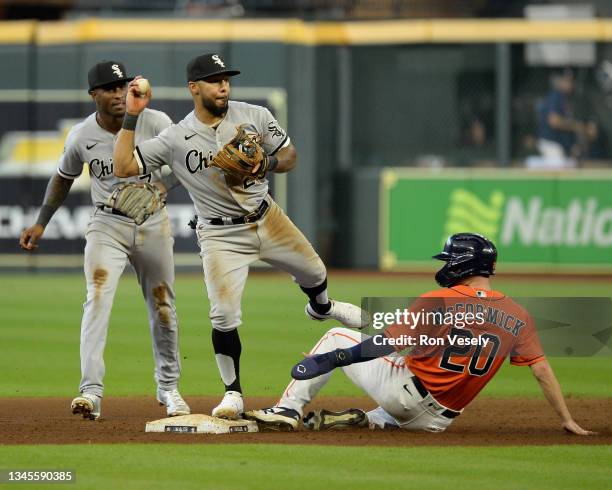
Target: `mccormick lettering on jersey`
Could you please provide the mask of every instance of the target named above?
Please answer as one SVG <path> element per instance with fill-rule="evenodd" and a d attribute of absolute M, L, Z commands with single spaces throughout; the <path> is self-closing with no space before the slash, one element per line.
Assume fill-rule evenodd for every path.
<path fill-rule="evenodd" d="M 512 335 L 516 337 L 519 335 L 520 331 L 527 323 L 501 309 L 478 303 L 455 303 L 444 310 L 443 307 L 435 310 L 443 314 L 444 312 L 453 314 L 462 313 L 467 313 L 474 314 L 478 319 L 484 314 L 485 321 L 504 330 Z"/>
<path fill-rule="evenodd" d="M 503 310 L 489 306 L 487 309 L 487 322 L 505 330 L 514 336 L 517 337 L 520 331 L 526 324 L 525 322 L 508 313 Z"/>
<path fill-rule="evenodd" d="M 107 164 L 102 160 L 96 158 L 89 161 L 89 168 L 90 174 L 101 180 L 102 179 L 107 176 L 113 176 L 113 167 L 112 158 L 110 158 L 110 162 L 111 163 Z"/>
<path fill-rule="evenodd" d="M 191 174 L 195 174 L 195 173 L 200 172 L 205 168 L 209 168 L 209 161 L 211 161 L 213 157 L 212 151 L 209 150 L 208 155 L 204 156 L 204 152 L 193 149 L 188 151 L 185 157 L 185 163 L 186 167 Z"/>

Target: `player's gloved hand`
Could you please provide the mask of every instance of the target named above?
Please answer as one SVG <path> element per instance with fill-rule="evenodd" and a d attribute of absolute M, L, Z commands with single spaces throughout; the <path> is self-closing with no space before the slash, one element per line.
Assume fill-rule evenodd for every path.
<path fill-rule="evenodd" d="M 267 155 L 264 151 L 262 160 L 258 169 L 254 174 L 258 179 L 263 179 L 267 173 L 272 171 L 278 166 L 278 160 L 276 156 Z"/>
<path fill-rule="evenodd" d="M 210 162 L 210 166 L 219 168 L 227 175 L 241 183 L 246 179 L 254 176 L 259 179 L 264 177 L 266 173 L 274 168 L 277 163 L 277 159 L 266 154 L 260 143 L 261 138 L 257 133 L 257 129 L 248 124 L 242 124 L 237 127 L 237 133 L 213 158 Z"/>
<path fill-rule="evenodd" d="M 138 226 L 143 223 L 165 205 L 165 195 L 161 190 L 162 186 L 146 183 L 130 183 L 117 187 L 108 198 L 107 205 L 115 209 L 125 215 L 133 219 Z"/>
<path fill-rule="evenodd" d="M 352 360 L 350 354 L 347 349 L 336 349 L 334 351 L 316 355 L 308 356 L 298 363 L 292 368 L 291 375 L 295 380 L 304 380 L 311 379 L 329 372 L 338 367 L 350 365 Z"/>

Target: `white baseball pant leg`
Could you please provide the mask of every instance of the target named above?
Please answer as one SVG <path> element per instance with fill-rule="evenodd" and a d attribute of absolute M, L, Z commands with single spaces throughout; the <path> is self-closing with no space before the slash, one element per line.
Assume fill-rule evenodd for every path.
<path fill-rule="evenodd" d="M 84 268 L 87 287 L 87 298 L 83 306 L 84 310 L 81 325 L 80 348 L 81 370 L 80 392 L 89 393 L 99 396 L 103 396 L 103 381 L 105 373 L 105 365 L 103 356 L 107 338 L 109 319 L 117 286 L 128 259 L 128 250 L 125 243 L 122 243 L 114 237 L 98 229 L 91 229 L 90 223 L 90 229 L 86 234 L 86 243 L 84 257 Z"/>
<path fill-rule="evenodd" d="M 260 258 L 271 265 L 291 274 L 296 282 L 304 288 L 312 288 L 321 284 L 326 279 L 326 267 L 310 243 L 303 234 L 278 205 L 270 199 L 270 207 L 257 229 L 261 244 Z"/>
<path fill-rule="evenodd" d="M 241 325 L 241 300 L 248 275 L 249 265 L 259 259 L 259 240 L 255 231 L 257 224 L 248 224 L 228 226 L 219 226 L 199 224 L 197 230 L 198 241 L 201 249 L 200 255 L 202 259 L 205 283 L 210 304 L 210 317 L 213 328 L 222 331 L 230 331 Z"/>
<path fill-rule="evenodd" d="M 198 224 L 197 235 L 201 250 L 205 282 L 210 305 L 210 319 L 214 330 L 229 335 L 242 324 L 241 307 L 241 300 L 248 275 L 249 265 L 258 259 L 259 240 L 255 231 L 257 224 L 248 224 L 228 226 L 219 226 Z M 239 371 L 236 364 L 239 360 L 239 341 L 236 342 L 236 336 L 223 347 L 215 347 L 213 331 L 213 344 L 215 351 L 215 358 L 221 378 L 226 388 L 236 382 L 239 376 Z"/>
<path fill-rule="evenodd" d="M 350 365 L 341 368 L 350 380 L 376 401 L 380 407 L 367 413 L 369 422 L 380 427 L 391 425 L 410 430 L 424 430 L 434 432 L 442 432 L 453 421 L 438 414 L 445 408 L 433 409 L 427 405 L 428 397 L 423 399 L 414 388 L 411 379 L 414 375 L 405 364 L 404 358 L 399 356 L 386 356 L 369 361 Z M 310 380 L 293 380 L 286 389 L 277 406 L 294 409 L 303 415 L 303 409 L 316 395 L 331 377 L 333 371 Z M 338 348 L 351 348 L 363 340 L 361 335 L 352 330 L 338 327 L 330 330 L 319 340 L 310 353 L 317 354 L 333 351 Z"/>
<path fill-rule="evenodd" d="M 165 207 L 138 227 L 129 259 L 134 268 L 147 305 L 153 353 L 155 363 L 154 378 L 160 389 L 172 390 L 177 388 L 181 370 L 180 364 L 178 322 L 175 305 L 174 279 L 175 281 L 173 250 L 174 240 L 171 231 L 167 212 Z"/>

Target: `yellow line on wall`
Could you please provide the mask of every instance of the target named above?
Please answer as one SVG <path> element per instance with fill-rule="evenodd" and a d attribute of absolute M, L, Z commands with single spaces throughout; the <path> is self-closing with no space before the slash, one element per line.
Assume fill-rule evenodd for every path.
<path fill-rule="evenodd" d="M 32 41 L 34 34 L 36 25 L 36 21 L 7 21 L 3 22 L 0 22 L 0 44 L 28 44 Z"/>
<path fill-rule="evenodd" d="M 612 19 L 561 21 L 536 21 L 519 19 L 471 20 L 403 20 L 351 22 L 307 22 L 297 19 L 267 20 L 253 20 L 243 19 L 221 20 L 92 19 L 73 21 L 43 22 L 0 22 L 0 44 L 17 43 L 29 43 L 34 32 L 37 44 L 44 45 L 111 42 L 275 42 L 308 45 L 335 45 L 437 43 L 473 43 L 547 41 L 612 41 Z"/>
<path fill-rule="evenodd" d="M 604 40 L 604 31 L 603 22 L 598 20 L 552 21 L 539 21 L 498 19 L 498 20 L 446 21 L 442 20 L 431 23 L 431 38 L 432 42 L 463 41 L 467 42 L 496 41 L 504 41 L 509 42 L 562 40 L 569 41 Z"/>

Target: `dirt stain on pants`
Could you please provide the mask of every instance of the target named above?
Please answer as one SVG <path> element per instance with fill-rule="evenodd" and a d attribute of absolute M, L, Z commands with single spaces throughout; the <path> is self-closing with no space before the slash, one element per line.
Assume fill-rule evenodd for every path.
<path fill-rule="evenodd" d="M 153 295 L 155 299 L 155 306 L 159 314 L 160 321 L 163 326 L 168 326 L 170 321 L 171 311 L 172 309 L 168 297 L 168 288 L 164 283 L 153 289 Z"/>
<path fill-rule="evenodd" d="M 93 275 L 93 281 L 95 289 L 95 293 L 94 300 L 98 300 L 100 296 L 102 287 L 105 283 L 108 277 L 108 272 L 104 269 L 100 268 L 96 268 Z"/>

